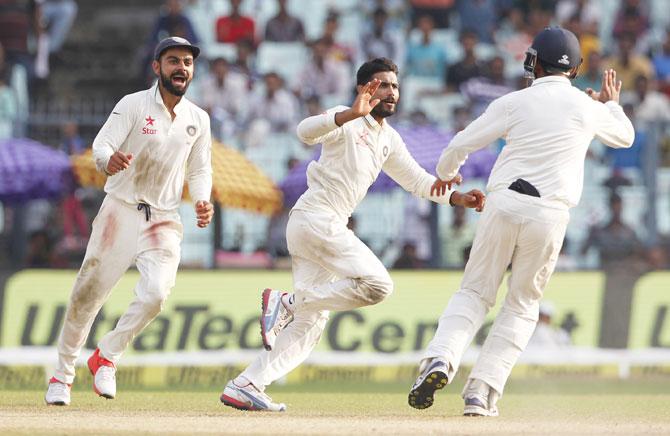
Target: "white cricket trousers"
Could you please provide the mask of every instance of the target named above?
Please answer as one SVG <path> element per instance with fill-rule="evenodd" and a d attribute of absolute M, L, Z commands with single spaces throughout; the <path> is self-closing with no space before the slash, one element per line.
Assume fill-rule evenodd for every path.
<path fill-rule="evenodd" d="M 92 323 L 113 288 L 134 261 L 140 274 L 140 279 L 134 290 L 135 296 L 127 310 L 119 320 L 115 328 L 101 339 L 98 346 L 103 357 L 113 362 L 117 362 L 133 338 L 158 315 L 174 284 L 180 257 L 180 246 L 183 230 L 177 211 L 164 212 L 152 209 L 150 221 L 146 220 L 145 210 L 138 210 L 136 205 L 130 205 L 107 194 L 94 221 L 84 260 L 73 287 L 58 343 L 59 361 L 54 375 L 58 380 L 71 384 L 75 376 L 75 362 L 88 336 Z"/>
<path fill-rule="evenodd" d="M 294 210 L 289 217 L 286 234 L 288 248 L 291 255 L 294 289 L 297 304 L 293 320 L 278 336 L 272 351 L 264 351 L 240 374 L 261 389 L 287 374 L 305 360 L 318 342 L 324 329 L 331 310 L 348 310 L 378 303 L 393 292 L 393 283 L 385 267 L 372 251 L 346 227 L 346 222 L 335 218 L 331 215 Z"/>
<path fill-rule="evenodd" d="M 507 268 L 511 264 L 507 293 L 501 309 L 487 337 L 468 379 L 481 379 L 502 395 L 504 386 L 513 366 L 529 341 L 537 322 L 539 311 L 539 303 L 546 285 L 553 271 L 562 245 L 569 218 L 569 213 L 566 205 L 521 194 L 508 190 L 491 192 L 478 225 L 469 260 L 466 265 L 460 289 L 451 298 L 439 321 L 438 328 L 423 357 L 427 358 L 442 357 L 450 364 L 448 380 L 452 382 L 464 352 L 481 326 L 487 313 L 496 302 L 496 295 Z"/>

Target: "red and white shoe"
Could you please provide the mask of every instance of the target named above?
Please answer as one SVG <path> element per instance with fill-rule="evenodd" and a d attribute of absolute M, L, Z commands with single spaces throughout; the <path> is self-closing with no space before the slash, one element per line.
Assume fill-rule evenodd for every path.
<path fill-rule="evenodd" d="M 243 386 L 239 386 L 231 379 L 227 384 L 220 398 L 221 402 L 225 405 L 231 407 L 241 410 L 255 411 L 282 412 L 286 411 L 286 405 L 283 403 L 274 403 L 270 397 L 262 391 L 258 389 L 251 383 L 247 383 Z"/>
<path fill-rule="evenodd" d="M 48 388 L 45 397 L 45 401 L 47 405 L 66 406 L 70 404 L 71 392 L 71 384 L 67 384 L 60 381 L 54 377 L 52 377 L 49 382 Z"/>
<path fill-rule="evenodd" d="M 92 375 L 94 376 L 93 389 L 98 395 L 108 399 L 112 399 L 115 398 L 116 392 L 116 384 L 115 375 L 116 369 L 114 363 L 100 356 L 100 350 L 96 349 L 93 355 L 88 360 L 88 367 Z"/>

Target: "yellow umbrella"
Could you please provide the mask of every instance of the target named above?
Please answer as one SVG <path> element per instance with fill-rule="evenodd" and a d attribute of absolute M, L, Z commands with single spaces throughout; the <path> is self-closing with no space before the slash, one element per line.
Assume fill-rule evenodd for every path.
<path fill-rule="evenodd" d="M 238 208 L 267 215 L 271 215 L 280 210 L 282 205 L 282 194 L 279 188 L 249 160 L 236 150 L 214 141 L 212 145 L 212 159 L 213 181 L 212 198 L 223 207 Z M 73 170 L 79 182 L 83 186 L 103 187 L 107 177 L 96 170 L 92 156 L 92 152 L 89 148 L 85 153 L 72 157 Z M 184 198 L 188 198 L 188 191 L 185 185 L 184 190 Z"/>

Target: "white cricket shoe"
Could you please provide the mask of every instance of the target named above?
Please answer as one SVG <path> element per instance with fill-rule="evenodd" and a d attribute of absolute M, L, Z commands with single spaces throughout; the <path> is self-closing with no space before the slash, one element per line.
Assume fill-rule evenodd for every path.
<path fill-rule="evenodd" d="M 408 396 L 408 404 L 412 407 L 418 409 L 424 409 L 432 406 L 434 399 L 434 393 L 443 388 L 448 384 L 448 373 L 449 367 L 447 362 L 439 358 L 424 359 L 419 367 L 420 373 L 412 387 Z"/>
<path fill-rule="evenodd" d="M 465 403 L 463 415 L 468 416 L 481 416 L 494 417 L 499 415 L 498 409 L 496 403 L 499 396 L 498 392 L 483 381 L 476 379 L 470 379 L 466 385 L 463 396 Z"/>
<path fill-rule="evenodd" d="M 256 411 L 281 412 L 287 411 L 285 403 L 274 403 L 270 397 L 262 391 L 256 388 L 253 384 L 249 383 L 243 386 L 239 386 L 231 379 L 227 384 L 219 400 L 225 405 L 241 410 Z"/>
<path fill-rule="evenodd" d="M 60 381 L 54 377 L 52 377 L 49 382 L 48 388 L 45 397 L 45 401 L 47 405 L 51 405 L 64 406 L 70 405 L 71 397 L 71 384 L 67 384 Z"/>
<path fill-rule="evenodd" d="M 262 296 L 262 313 L 260 319 L 261 332 L 264 348 L 269 351 L 273 348 L 278 334 L 282 330 L 293 320 L 293 313 L 282 303 L 282 296 L 286 294 L 285 292 L 274 290 L 268 288 L 263 291 Z"/>
<path fill-rule="evenodd" d="M 115 375 L 116 369 L 114 363 L 100 356 L 100 350 L 96 349 L 93 355 L 88 360 L 88 367 L 91 373 L 94 377 L 93 389 L 98 395 L 108 399 L 114 399 L 116 395 L 116 384 Z"/>

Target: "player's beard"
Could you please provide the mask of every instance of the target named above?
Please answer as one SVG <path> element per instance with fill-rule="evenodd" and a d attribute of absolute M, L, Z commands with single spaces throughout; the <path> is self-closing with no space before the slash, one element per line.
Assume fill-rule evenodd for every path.
<path fill-rule="evenodd" d="M 372 109 L 371 114 L 375 117 L 381 118 L 385 118 L 394 115 L 396 111 L 397 103 L 395 105 L 394 104 L 392 109 L 386 109 L 382 106 L 384 102 L 381 102 L 378 104 Z"/>
<path fill-rule="evenodd" d="M 172 83 L 171 77 L 175 75 L 175 73 L 171 76 L 165 75 L 161 69 L 160 74 L 160 80 L 163 87 L 165 89 L 172 94 L 179 97 L 183 96 L 186 92 L 190 83 L 190 79 L 187 78 L 183 88 L 181 90 L 174 87 Z"/>

